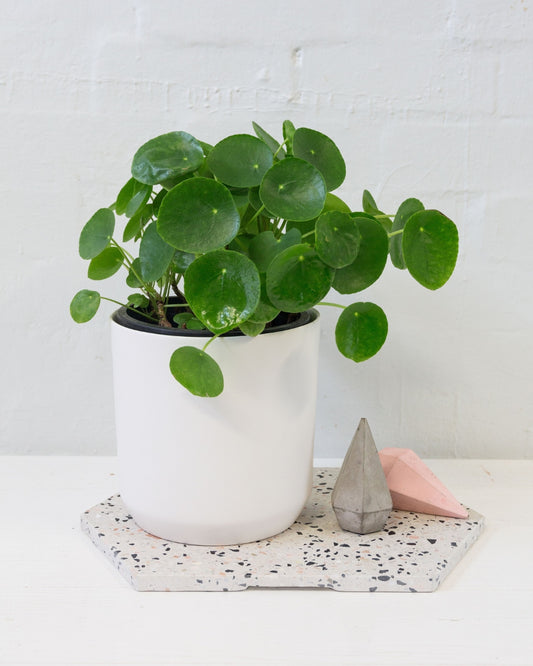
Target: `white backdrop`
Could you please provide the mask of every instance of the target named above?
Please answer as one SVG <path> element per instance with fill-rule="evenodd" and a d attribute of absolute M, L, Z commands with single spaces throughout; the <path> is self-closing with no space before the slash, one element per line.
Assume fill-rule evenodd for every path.
<path fill-rule="evenodd" d="M 69 301 L 76 290 L 90 286 L 76 248 L 81 227 L 97 208 L 111 203 L 127 178 L 133 152 L 147 139 L 170 130 L 185 130 L 212 144 L 230 132 L 251 132 L 252 119 L 277 136 L 283 119 L 327 133 L 339 144 L 347 162 L 348 177 L 339 194 L 358 209 L 363 188 L 371 189 L 383 209 L 391 213 L 405 197 L 414 196 L 454 218 L 460 230 L 460 255 L 455 275 L 441 291 L 427 292 L 404 273 L 388 267 L 382 281 L 360 295 L 381 305 L 389 317 L 389 339 L 378 357 L 357 366 L 335 352 L 332 333 L 338 311 L 324 311 L 316 447 L 318 457 L 342 457 L 360 417 L 368 417 L 378 446 L 406 446 L 431 457 L 533 457 L 532 367 L 533 129 L 533 8 L 528 0 L 457 2 L 453 0 L 328 0 L 233 0 L 229 2 L 177 0 L 50 0 L 46 2 L 1 0 L 0 67 L 2 250 L 0 293 L 2 369 L 0 376 L 0 453 L 114 453 L 108 307 L 84 327 L 71 322 L 68 312 Z M 101 289 L 107 296 L 120 297 L 127 293 L 118 278 Z"/>

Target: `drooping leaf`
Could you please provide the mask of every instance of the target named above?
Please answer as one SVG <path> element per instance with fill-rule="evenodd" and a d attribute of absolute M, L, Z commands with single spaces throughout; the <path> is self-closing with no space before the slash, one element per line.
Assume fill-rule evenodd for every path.
<path fill-rule="evenodd" d="M 347 213 L 336 211 L 329 211 L 321 214 L 317 220 L 315 229 L 316 237 L 315 246 L 318 254 L 323 262 L 334 268 L 341 268 L 354 262 L 358 253 L 361 240 L 361 235 L 356 220 Z"/>
<path fill-rule="evenodd" d="M 259 193 L 263 203 L 275 216 L 289 220 L 301 221 L 316 218 L 322 211 L 326 197 L 326 186 L 320 171 L 306 161 L 292 157 L 287 157 L 273 165 L 265 175 L 261 184 Z"/>
<path fill-rule="evenodd" d="M 289 120 L 283 121 L 282 130 L 286 148 L 287 155 L 293 155 L 293 139 L 295 131 L 295 127 L 293 123 Z"/>
<path fill-rule="evenodd" d="M 386 264 L 388 253 L 388 236 L 382 225 L 372 218 L 356 215 L 355 220 L 359 229 L 361 240 L 358 253 L 353 263 L 336 271 L 333 286 L 341 294 L 355 293 L 363 290 L 372 284 L 381 276 Z"/>
<path fill-rule="evenodd" d="M 284 158 L 286 154 L 284 149 L 280 148 L 280 144 L 267 132 L 255 122 L 252 123 L 253 128 L 258 138 L 260 139 L 266 144 L 273 154 L 277 153 L 280 158 Z"/>
<path fill-rule="evenodd" d="M 134 288 L 141 287 L 142 283 L 141 279 L 142 273 L 139 258 L 135 258 L 129 270 L 128 275 L 126 279 L 126 283 L 129 287 Z"/>
<path fill-rule="evenodd" d="M 256 266 L 247 256 L 233 251 L 217 250 L 198 257 L 188 268 L 184 277 L 184 289 L 187 300 L 196 317 L 213 333 L 221 334 L 238 326 L 252 314 L 258 305 L 260 294 L 260 278 Z"/>
<path fill-rule="evenodd" d="M 343 157 L 335 143 L 327 136 L 317 131 L 306 128 L 297 128 L 294 134 L 293 141 L 293 150 L 294 156 L 302 159 L 314 165 L 323 175 L 328 191 L 334 190 L 340 186 L 344 180 L 346 175 L 346 167 Z"/>
<path fill-rule="evenodd" d="M 79 240 L 79 253 L 82 259 L 91 259 L 95 257 L 103 251 L 108 246 L 114 232 L 115 220 L 113 212 L 108 208 L 100 208 L 89 220 L 82 229 Z"/>
<path fill-rule="evenodd" d="M 141 146 L 134 156 L 132 166 L 132 174 L 135 179 L 148 185 L 154 185 L 196 170 L 200 167 L 204 160 L 204 154 L 200 143 L 192 136 L 185 132 L 178 131 L 165 134 L 152 139 Z"/>
<path fill-rule="evenodd" d="M 368 190 L 364 190 L 362 200 L 363 208 L 364 212 L 373 217 L 382 225 L 386 232 L 390 232 L 392 227 L 392 221 L 389 216 L 386 215 L 379 210 L 373 197 Z"/>
<path fill-rule="evenodd" d="M 170 264 L 175 252 L 174 248 L 166 243 L 161 237 L 158 232 L 156 222 L 152 222 L 146 229 L 140 244 L 139 255 L 142 277 L 147 282 L 154 282 L 164 275 Z"/>
<path fill-rule="evenodd" d="M 257 186 L 261 183 L 263 176 L 273 164 L 273 154 L 267 145 L 256 137 L 245 134 L 240 134 L 227 137 L 215 145 L 209 154 L 207 162 L 210 169 L 218 179 L 227 185 L 246 188 Z"/>
<path fill-rule="evenodd" d="M 146 224 L 152 217 L 154 211 L 153 210 L 152 204 L 147 204 L 139 210 L 127 223 L 123 233 L 123 242 L 127 242 L 132 239 L 137 237 L 139 235 Z"/>
<path fill-rule="evenodd" d="M 95 280 L 101 280 L 110 277 L 119 270 L 123 263 L 123 256 L 119 249 L 115 247 L 108 247 L 95 257 L 91 261 L 88 268 L 88 278 Z"/>
<path fill-rule="evenodd" d="M 456 263 L 458 252 L 458 233 L 456 225 L 448 218 L 438 211 L 434 210 L 422 210 L 411 215 L 405 224 L 402 242 L 402 249 L 405 262 L 408 270 L 415 279 L 426 288 L 433 290 L 440 288 L 445 284 L 453 272 Z"/>
<path fill-rule="evenodd" d="M 168 192 L 160 207 L 158 219 L 158 230 L 162 238 L 176 249 L 195 254 L 208 252 L 225 246 L 237 235 L 240 225 L 240 217 L 230 192 L 222 183 L 209 179 L 199 177 L 184 181 Z"/>
<path fill-rule="evenodd" d="M 92 319 L 98 310 L 99 308 L 101 298 L 98 292 L 90 290 L 80 290 L 73 298 L 70 305 L 70 313 L 73 320 L 78 323 L 84 323 Z"/>
<path fill-rule="evenodd" d="M 360 362 L 364 361 L 376 354 L 383 345 L 387 337 L 388 325 L 386 315 L 380 307 L 372 303 L 355 303 L 345 308 L 340 316 L 335 329 L 335 336 L 337 347 L 342 354 L 353 361 Z"/>
<path fill-rule="evenodd" d="M 224 386 L 223 376 L 219 366 L 214 359 L 203 350 L 190 346 L 184 346 L 175 350 L 170 359 L 169 367 L 174 378 L 192 394 L 201 397 L 216 397 L 222 393 Z"/>
<path fill-rule="evenodd" d="M 424 205 L 417 199 L 411 198 L 404 201 L 400 206 L 395 216 L 391 231 L 393 233 L 404 229 L 406 223 L 410 216 L 419 211 L 424 209 Z M 400 269 L 405 269 L 406 265 L 403 257 L 402 244 L 402 238 L 403 234 L 398 234 L 391 237 L 389 243 L 389 251 L 392 263 L 396 267 Z"/>
<path fill-rule="evenodd" d="M 301 243 L 301 233 L 296 229 L 292 229 L 277 239 L 272 231 L 265 231 L 253 237 L 249 245 L 248 250 L 249 256 L 256 265 L 259 271 L 264 273 L 274 257 L 288 247 Z"/>
<path fill-rule="evenodd" d="M 324 263 L 313 248 L 306 244 L 300 244 L 288 248 L 274 258 L 267 269 L 266 278 L 266 288 L 268 297 L 273 305 L 283 311 L 296 313 L 304 311 L 316 304 L 325 296 L 330 289 L 335 271 Z"/>

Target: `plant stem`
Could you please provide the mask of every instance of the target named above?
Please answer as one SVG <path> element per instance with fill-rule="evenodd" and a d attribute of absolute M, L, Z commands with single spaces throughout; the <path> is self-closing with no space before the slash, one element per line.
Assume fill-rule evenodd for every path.
<path fill-rule="evenodd" d="M 400 229 L 393 232 L 389 232 L 388 235 L 389 238 L 400 234 L 403 233 L 404 230 L 402 229 Z"/>
<path fill-rule="evenodd" d="M 134 307 L 130 305 L 122 303 L 113 299 L 103 296 L 100 297 L 100 299 L 108 301 L 114 303 L 120 306 L 125 307 L 130 310 L 131 310 L 148 319 L 150 319 L 155 322 L 157 322 L 157 320 L 149 315 L 138 310 Z"/>
<path fill-rule="evenodd" d="M 286 140 L 281 143 L 276 151 L 273 156 L 275 158 L 276 158 L 278 154 L 286 144 L 287 142 Z"/>
<path fill-rule="evenodd" d="M 312 230 L 302 235 L 301 238 L 302 240 L 307 237 L 313 234 L 315 234 L 315 230 Z"/>
<path fill-rule="evenodd" d="M 340 308 L 345 310 L 346 306 L 339 304 L 330 302 L 326 302 L 322 301 L 317 304 L 319 306 L 327 306 Z"/>
<path fill-rule="evenodd" d="M 218 338 L 220 334 L 215 334 L 217 335 L 214 335 L 210 338 L 208 340 L 204 346 L 203 345 L 202 351 L 205 351 L 210 344 L 216 339 Z"/>
<path fill-rule="evenodd" d="M 265 211 L 265 205 L 263 204 L 256 212 L 252 217 L 246 224 L 247 227 L 261 214 L 264 209 Z"/>

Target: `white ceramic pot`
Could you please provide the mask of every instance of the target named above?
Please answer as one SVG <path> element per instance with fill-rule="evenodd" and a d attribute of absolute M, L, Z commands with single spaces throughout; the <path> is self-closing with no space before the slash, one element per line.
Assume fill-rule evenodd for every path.
<path fill-rule="evenodd" d="M 308 323 L 287 329 L 264 333 L 255 338 L 228 335 L 215 340 L 207 349 L 223 370 L 225 385 L 223 393 L 214 399 L 192 396 L 172 376 L 169 369 L 170 356 L 176 348 L 186 345 L 203 347 L 206 336 L 177 329 L 165 329 L 139 323 L 122 308 L 112 316 L 113 360 L 120 491 L 125 504 L 138 525 L 154 535 L 170 540 L 193 544 L 224 545 L 243 543 L 273 536 L 290 526 L 301 512 L 311 489 L 319 336 L 319 318 L 315 309 L 305 313 Z"/>

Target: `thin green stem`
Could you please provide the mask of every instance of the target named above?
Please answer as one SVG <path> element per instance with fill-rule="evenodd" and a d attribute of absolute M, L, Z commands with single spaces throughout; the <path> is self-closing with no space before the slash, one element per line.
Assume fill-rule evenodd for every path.
<path fill-rule="evenodd" d="M 261 214 L 264 209 L 265 211 L 265 205 L 262 205 L 256 212 L 252 217 L 246 224 L 247 227 Z"/>
<path fill-rule="evenodd" d="M 322 301 L 317 304 L 319 306 L 327 306 L 340 308 L 345 310 L 346 306 L 339 304 L 330 302 L 326 302 Z"/>
<path fill-rule="evenodd" d="M 388 234 L 389 239 L 390 238 L 397 235 L 402 234 L 404 230 L 402 229 L 400 229 L 393 232 L 389 232 Z"/>
<path fill-rule="evenodd" d="M 281 143 L 276 151 L 273 156 L 275 158 L 276 158 L 278 154 L 283 148 L 286 144 L 287 142 L 286 140 Z"/>
<path fill-rule="evenodd" d="M 312 235 L 315 234 L 315 230 L 312 230 L 302 235 L 301 238 L 302 240 L 307 237 Z"/>
<path fill-rule="evenodd" d="M 114 303 L 120 306 L 124 307 L 137 313 L 143 317 L 151 320 L 156 322 L 158 320 L 137 309 L 131 305 L 122 303 L 114 299 L 109 298 L 101 295 L 100 299 L 108 301 Z"/>
<path fill-rule="evenodd" d="M 174 303 L 172 304 L 163 305 L 164 308 L 174 308 L 185 307 L 189 307 L 189 303 L 185 303 L 179 304 Z"/>
<path fill-rule="evenodd" d="M 217 335 L 213 335 L 213 337 L 209 338 L 205 345 L 203 346 L 202 351 L 205 351 L 210 344 L 216 339 L 218 338 L 220 334 L 215 334 Z"/>

